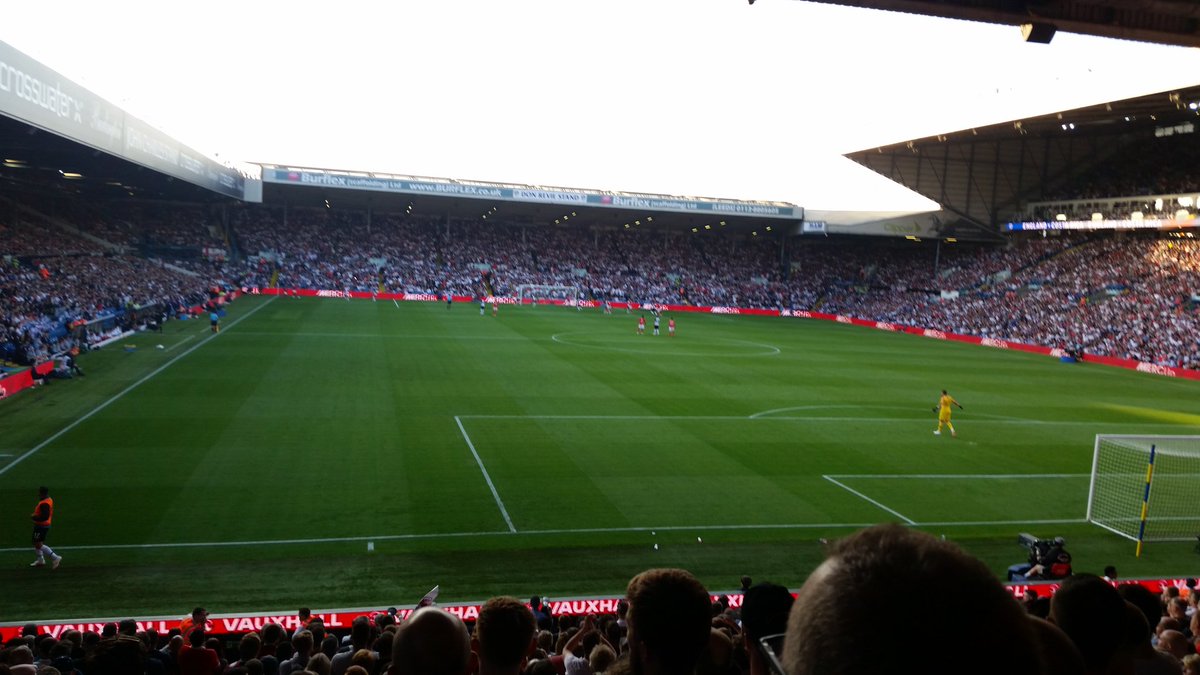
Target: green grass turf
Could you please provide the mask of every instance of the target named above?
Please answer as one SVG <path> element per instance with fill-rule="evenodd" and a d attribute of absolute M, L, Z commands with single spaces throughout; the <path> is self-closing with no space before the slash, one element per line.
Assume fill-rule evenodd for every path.
<path fill-rule="evenodd" d="M 714 590 L 734 589 L 741 573 L 797 587 L 822 557 L 822 541 L 870 523 L 906 519 L 964 545 L 999 573 L 1025 555 L 1014 542 L 1017 531 L 1066 536 L 1080 571 L 1116 564 L 1124 577 L 1194 574 L 1193 543 L 1152 544 L 1138 560 L 1131 543 L 1084 522 L 1086 477 L 994 478 L 998 474 L 1088 474 L 1095 433 L 1200 433 L 1194 411 L 1200 384 L 1031 355 L 814 321 L 680 314 L 678 338 L 635 336 L 635 316 L 558 308 L 501 308 L 500 317 L 480 317 L 477 306 L 355 301 L 246 298 L 233 305 L 223 333 L 211 339 L 206 322 L 175 322 L 161 335 L 138 335 L 134 353 L 115 345 L 79 358 L 88 376 L 26 392 L 0 406 L 0 512 L 5 515 L 0 546 L 0 620 L 179 614 L 198 604 L 222 612 L 410 604 L 436 582 L 447 600 L 483 599 L 494 594 L 566 596 L 621 593 L 632 574 L 652 566 L 686 566 Z M 60 570 L 29 569 L 29 514 L 40 483 L 51 486 L 57 509 L 49 543 L 67 556 Z M 959 438 L 934 437 L 932 405 L 945 387 L 966 407 L 955 415 Z M 494 497 L 473 450 L 496 488 Z"/>

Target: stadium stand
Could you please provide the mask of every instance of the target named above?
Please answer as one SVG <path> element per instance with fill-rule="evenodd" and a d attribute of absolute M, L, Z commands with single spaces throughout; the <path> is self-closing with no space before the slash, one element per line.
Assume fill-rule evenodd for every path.
<path fill-rule="evenodd" d="M 913 292 L 912 287 L 843 294 L 833 306 L 840 313 L 908 325 L 931 326 L 958 333 L 1081 350 L 1099 355 L 1129 358 L 1180 368 L 1200 369 L 1200 352 L 1196 338 L 1200 325 L 1194 297 L 1200 261 L 1200 246 L 1195 240 L 1126 235 L 1066 241 L 1061 248 L 1052 248 L 1004 280 L 987 283 L 986 278 L 974 277 L 980 285 L 950 301 L 937 294 Z M 1023 253 L 1012 256 L 1014 265 L 1034 257 Z M 1040 248 L 1027 242 L 1016 247 Z"/>
<path fill-rule="evenodd" d="M 34 364 L 73 348 L 85 350 L 115 326 L 131 327 L 151 313 L 156 317 L 207 302 L 215 281 L 211 268 L 204 276 L 161 261 L 124 251 L 99 235 L 113 233 L 109 227 L 89 222 L 83 236 L 53 224 L 54 219 L 37 220 L 29 210 L 24 218 L 11 220 L 1 225 L 0 256 L 5 262 L 0 273 L 0 295 L 7 299 L 0 309 L 0 359 L 21 364 Z"/>
<path fill-rule="evenodd" d="M 1200 177 L 1196 173 L 1193 159 L 1200 141 L 1194 132 L 1194 125 L 1186 123 L 1187 133 L 1158 134 L 1139 137 L 1136 142 L 1120 146 L 1112 156 L 1069 180 L 1054 193 L 1030 205 L 1026 215 L 1032 220 L 1055 220 L 1060 213 L 1068 220 L 1091 220 L 1093 213 L 1100 213 L 1106 220 L 1120 220 L 1129 218 L 1133 212 L 1142 212 L 1147 218 L 1157 213 L 1173 213 L 1177 205 L 1156 198 L 1166 195 L 1185 195 L 1200 190 Z"/>
<path fill-rule="evenodd" d="M 188 307 L 208 300 L 211 288 L 245 286 L 470 296 L 514 296 L 519 285 L 578 285 L 589 299 L 659 304 L 809 310 L 1138 360 L 1170 367 L 1200 370 L 1199 318 L 1200 244 L 1191 238 L 1155 233 L 1015 235 L 1003 246 L 962 245 L 942 247 L 856 238 L 791 244 L 782 266 L 779 240 L 726 235 L 548 228 L 516 222 L 479 222 L 428 216 L 381 215 L 369 222 L 362 211 L 259 206 L 235 209 L 227 227 L 201 206 L 125 203 L 101 217 L 80 206 L 57 207 L 53 218 L 26 204 L 3 224 L 0 255 L 6 258 L 0 289 L 10 300 L 0 313 L 3 359 L 30 364 L 88 342 L 71 336 L 70 326 L 144 307 Z"/>

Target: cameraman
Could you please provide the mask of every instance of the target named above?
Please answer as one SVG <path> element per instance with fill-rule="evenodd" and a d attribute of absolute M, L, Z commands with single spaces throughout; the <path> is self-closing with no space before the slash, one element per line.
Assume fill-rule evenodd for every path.
<path fill-rule="evenodd" d="M 1049 542 L 1037 541 L 1030 547 L 1029 562 L 1010 566 L 1008 570 L 1008 582 L 1019 582 L 1062 579 L 1072 574 L 1072 556 L 1065 548 L 1065 539 L 1060 536 Z"/>

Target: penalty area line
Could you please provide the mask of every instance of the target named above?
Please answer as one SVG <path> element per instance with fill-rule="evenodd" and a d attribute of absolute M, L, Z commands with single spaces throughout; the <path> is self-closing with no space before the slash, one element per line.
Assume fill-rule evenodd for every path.
<path fill-rule="evenodd" d="M 669 421 L 728 421 L 838 423 L 917 423 L 926 424 L 928 415 L 924 417 L 867 417 L 845 416 L 790 416 L 772 415 L 766 416 L 718 415 L 534 415 L 495 414 L 466 414 L 457 417 L 464 419 L 592 420 Z M 1168 427 L 1175 428 L 1196 426 L 1165 422 L 1114 422 L 1075 420 L 1056 421 L 1013 418 L 997 419 L 971 419 L 970 425 L 1029 425 L 1052 426 L 1127 427 Z"/>
<path fill-rule="evenodd" d="M 829 475 L 823 475 L 822 478 L 832 483 L 858 497 L 895 516 L 899 518 L 909 525 L 917 525 L 915 521 L 897 511 L 866 495 L 842 483 Z"/>
<path fill-rule="evenodd" d="M 1081 524 L 1089 522 L 1086 518 L 1070 518 L 1068 519 L 1044 519 L 1000 521 L 960 521 L 938 522 L 927 522 L 915 523 L 914 527 L 963 527 L 1009 525 L 1041 525 L 1064 524 Z"/>
<path fill-rule="evenodd" d="M 1088 478 L 1092 474 L 1080 473 L 1047 473 L 1039 474 L 1032 473 L 1028 474 L 832 474 L 823 477 L 827 478 L 868 479 L 1048 479 L 1071 478 Z"/>
<path fill-rule="evenodd" d="M 461 419 L 455 415 L 455 421 L 488 486 L 501 513 L 511 533 L 516 533 L 517 531 L 509 514 L 492 480 L 463 425 Z"/>
<path fill-rule="evenodd" d="M 106 408 L 175 363 L 206 344 L 211 340 L 217 337 L 222 333 L 213 333 L 194 345 L 100 404 L 48 438 L 0 468 L 0 476 L 93 416 Z M 274 297 L 251 310 L 246 314 L 231 322 L 227 329 L 231 329 L 242 321 L 273 302 Z"/>

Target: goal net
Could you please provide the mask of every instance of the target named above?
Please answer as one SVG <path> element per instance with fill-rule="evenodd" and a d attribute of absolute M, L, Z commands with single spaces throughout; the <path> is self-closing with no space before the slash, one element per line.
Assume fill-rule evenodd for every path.
<path fill-rule="evenodd" d="M 1088 521 L 1138 543 L 1139 554 L 1142 541 L 1191 541 L 1200 533 L 1200 436 L 1168 436 L 1096 435 L 1087 512 Z"/>
<path fill-rule="evenodd" d="M 581 295 L 578 286 L 560 285 L 543 285 L 529 284 L 518 286 L 517 291 L 520 304 L 531 304 L 535 305 L 542 304 L 575 304 Z"/>

